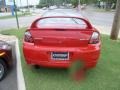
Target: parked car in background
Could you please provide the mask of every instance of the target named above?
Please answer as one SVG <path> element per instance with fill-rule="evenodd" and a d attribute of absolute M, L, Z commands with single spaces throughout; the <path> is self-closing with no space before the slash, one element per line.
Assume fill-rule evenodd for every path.
<path fill-rule="evenodd" d="M 62 16 L 50 16 L 46 17 L 44 16 L 40 18 L 39 18 L 32 23 L 31 27 L 26 30 L 23 43 L 23 51 L 25 59 L 27 63 L 27 64 L 35 66 L 36 65 L 42 66 L 45 67 L 64 68 L 69 68 L 74 61 L 78 60 L 83 63 L 84 63 L 83 67 L 86 69 L 89 69 L 95 67 L 97 63 L 100 53 L 101 47 L 100 49 L 101 44 L 100 37 L 100 33 L 92 26 L 88 20 L 82 17 Z"/>
<path fill-rule="evenodd" d="M 7 72 L 10 67 L 11 65 L 12 67 L 12 50 L 11 46 L 7 43 L 3 41 L 0 41 L 0 81 L 6 76 Z"/>
<path fill-rule="evenodd" d="M 50 6 L 49 9 L 50 10 L 57 9 L 57 6 L 55 4 L 54 6 Z"/>
<path fill-rule="evenodd" d="M 44 10 L 45 10 L 48 8 L 46 7 L 41 8 Z"/>
<path fill-rule="evenodd" d="M 84 5 L 81 5 L 81 9 L 83 10 L 86 9 L 87 5 L 86 4 L 82 4 Z"/>

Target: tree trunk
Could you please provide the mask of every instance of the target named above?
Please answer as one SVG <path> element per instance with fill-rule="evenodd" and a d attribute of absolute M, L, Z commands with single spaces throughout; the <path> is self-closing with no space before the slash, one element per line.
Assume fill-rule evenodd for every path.
<path fill-rule="evenodd" d="M 114 40 L 117 40 L 119 34 L 120 24 L 120 0 L 117 0 L 116 12 L 114 17 L 114 21 L 113 24 L 110 38 Z"/>

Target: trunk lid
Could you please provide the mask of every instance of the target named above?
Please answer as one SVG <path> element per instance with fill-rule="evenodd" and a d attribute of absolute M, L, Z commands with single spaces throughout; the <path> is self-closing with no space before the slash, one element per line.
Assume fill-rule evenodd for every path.
<path fill-rule="evenodd" d="M 31 33 L 34 40 L 34 45 L 41 46 L 51 46 L 58 47 L 56 46 L 61 47 L 86 47 L 88 45 L 90 37 L 91 37 L 93 31 L 91 30 L 76 30 L 70 29 L 68 30 L 64 29 L 66 30 L 62 29 L 51 29 L 53 30 L 46 29 L 42 30 L 44 29 L 38 29 L 34 30 L 30 30 L 30 34 Z"/>

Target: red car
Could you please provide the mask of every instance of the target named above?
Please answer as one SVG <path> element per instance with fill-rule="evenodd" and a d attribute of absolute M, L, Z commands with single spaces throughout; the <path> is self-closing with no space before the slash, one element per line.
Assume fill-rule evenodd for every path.
<path fill-rule="evenodd" d="M 52 16 L 50 17 L 43 17 L 39 18 L 33 22 L 30 28 L 26 30 L 23 43 L 23 51 L 26 62 L 31 65 L 36 65 L 45 67 L 64 68 L 69 68 L 72 62 L 79 60 L 83 63 L 84 63 L 84 68 L 88 69 L 96 66 L 98 59 L 100 55 L 100 45 L 101 47 L 100 35 L 98 31 L 92 26 L 88 20 L 82 17 L 63 16 Z"/>

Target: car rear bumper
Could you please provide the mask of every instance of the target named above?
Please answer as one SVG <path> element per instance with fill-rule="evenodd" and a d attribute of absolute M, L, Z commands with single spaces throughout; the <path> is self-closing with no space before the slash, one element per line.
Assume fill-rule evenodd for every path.
<path fill-rule="evenodd" d="M 90 68 L 95 67 L 97 62 L 100 55 L 100 43 L 96 44 L 90 44 L 86 47 L 55 47 L 39 46 L 34 46 L 34 44 L 30 43 L 24 42 L 23 47 L 23 51 L 25 59 L 27 63 L 27 64 L 34 65 L 38 65 L 46 67 L 53 67 L 64 68 L 68 68 L 71 64 L 73 62 L 76 60 L 80 60 L 84 63 L 85 67 L 86 68 Z M 69 60 L 52 60 L 51 57 L 51 52 L 54 52 L 52 51 L 59 52 L 69 52 L 70 55 Z"/>

